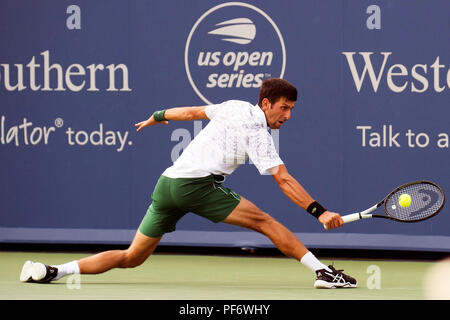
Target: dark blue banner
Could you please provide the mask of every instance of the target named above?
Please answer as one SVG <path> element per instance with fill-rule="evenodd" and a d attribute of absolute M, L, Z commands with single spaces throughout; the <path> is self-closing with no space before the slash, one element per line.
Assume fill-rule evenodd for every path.
<path fill-rule="evenodd" d="M 289 171 L 314 197 L 330 210 L 345 214 L 363 210 L 375 204 L 399 185 L 416 180 L 432 180 L 450 193 L 449 146 L 450 91 L 448 1 L 247 1 L 237 2 L 215 1 L 6 1 L 0 4 L 0 242 L 129 243 L 151 201 L 150 195 L 161 173 L 172 163 L 208 121 L 182 122 L 148 128 L 137 134 L 134 124 L 147 118 L 162 107 L 197 106 L 238 99 L 256 104 L 261 81 L 271 77 L 281 77 L 293 83 L 299 90 L 299 97 L 291 118 L 281 130 L 271 132 L 278 150 Z M 224 183 L 294 231 L 307 246 L 321 248 L 360 248 L 450 251 L 450 215 L 446 207 L 436 217 L 420 223 L 407 224 L 375 219 L 350 223 L 335 231 L 325 231 L 322 225 L 286 197 L 270 176 L 261 176 L 251 163 L 245 163 Z M 177 231 L 164 236 L 161 244 L 232 246 L 274 246 L 261 235 L 225 224 L 215 224 L 189 213 L 177 224 Z"/>

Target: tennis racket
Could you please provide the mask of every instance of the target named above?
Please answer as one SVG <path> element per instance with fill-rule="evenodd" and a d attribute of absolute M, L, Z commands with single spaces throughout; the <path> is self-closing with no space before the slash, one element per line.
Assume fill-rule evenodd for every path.
<path fill-rule="evenodd" d="M 445 202 L 445 196 L 441 187 L 434 183 L 429 181 L 417 181 L 402 185 L 395 189 L 377 204 L 363 211 L 342 216 L 344 223 L 352 222 L 360 219 L 373 218 L 381 218 L 388 219 L 400 222 L 419 222 L 431 218 L 441 211 Z M 408 194 L 411 198 L 411 204 L 405 208 L 399 204 L 399 197 L 403 194 Z M 374 214 L 370 214 L 381 206 L 384 206 L 384 215 Z"/>

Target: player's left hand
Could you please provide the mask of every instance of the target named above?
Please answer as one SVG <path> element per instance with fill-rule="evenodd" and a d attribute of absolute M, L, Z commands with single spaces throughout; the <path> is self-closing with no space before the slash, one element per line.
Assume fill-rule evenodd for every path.
<path fill-rule="evenodd" d="M 318 219 L 325 227 L 328 230 L 340 227 L 344 224 L 343 220 L 339 214 L 334 212 L 326 211 L 320 215 Z"/>
<path fill-rule="evenodd" d="M 155 120 L 154 119 L 152 115 L 149 119 L 145 120 L 135 124 L 135 127 L 139 127 L 137 128 L 137 132 L 138 132 L 144 128 L 148 126 L 159 124 L 162 124 L 160 123 L 167 125 L 168 123 L 168 121 L 161 121 L 159 122 Z"/>

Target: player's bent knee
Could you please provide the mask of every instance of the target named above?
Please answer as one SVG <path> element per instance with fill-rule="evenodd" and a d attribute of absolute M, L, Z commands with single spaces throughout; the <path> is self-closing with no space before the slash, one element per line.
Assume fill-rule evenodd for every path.
<path fill-rule="evenodd" d="M 254 222 L 252 228 L 252 229 L 260 233 L 265 234 L 268 229 L 276 222 L 274 218 L 268 214 L 263 212 L 258 217 Z"/>
<path fill-rule="evenodd" d="M 133 268 L 137 267 L 143 263 L 146 259 L 147 257 L 142 256 L 138 254 L 131 252 L 128 250 L 124 250 L 124 255 L 121 266 L 123 268 Z"/>

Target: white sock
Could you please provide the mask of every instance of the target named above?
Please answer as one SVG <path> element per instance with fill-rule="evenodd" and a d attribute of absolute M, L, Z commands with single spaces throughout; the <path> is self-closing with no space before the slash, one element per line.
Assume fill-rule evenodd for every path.
<path fill-rule="evenodd" d="M 57 275 L 54 280 L 58 280 L 63 277 L 70 274 L 79 274 L 80 272 L 79 267 L 77 261 L 73 261 L 60 265 L 54 265 L 52 266 L 58 268 L 58 272 Z"/>
<path fill-rule="evenodd" d="M 327 266 L 322 263 L 309 251 L 302 257 L 302 258 L 300 262 L 314 272 L 318 270 L 325 269 L 330 272 L 333 272 Z"/>

